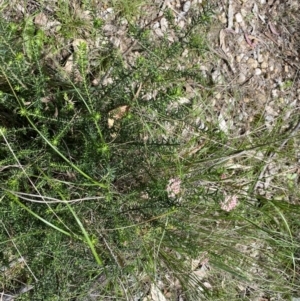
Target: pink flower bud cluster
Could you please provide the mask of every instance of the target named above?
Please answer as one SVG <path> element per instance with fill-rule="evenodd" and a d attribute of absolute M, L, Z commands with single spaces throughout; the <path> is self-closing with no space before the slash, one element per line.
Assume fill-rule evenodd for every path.
<path fill-rule="evenodd" d="M 168 197 L 173 198 L 174 198 L 180 193 L 180 189 L 181 181 L 179 178 L 173 178 L 169 180 L 166 190 L 168 194 Z"/>
<path fill-rule="evenodd" d="M 228 195 L 230 196 L 226 196 L 224 201 L 222 202 L 221 203 L 221 209 L 228 212 L 232 210 L 236 207 L 238 203 L 238 199 L 237 195 Z"/>

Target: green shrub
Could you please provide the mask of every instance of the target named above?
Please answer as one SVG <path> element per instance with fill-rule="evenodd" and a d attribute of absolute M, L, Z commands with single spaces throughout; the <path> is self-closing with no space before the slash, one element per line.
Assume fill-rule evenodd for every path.
<path fill-rule="evenodd" d="M 131 24 L 130 33 L 140 45 L 133 62 L 107 42 L 95 56 L 71 21 L 64 22 L 56 42 L 42 29 L 37 29 L 31 16 L 19 24 L 0 19 L 0 124 L 0 157 L 1 179 L 0 211 L 3 228 L 1 235 L 1 257 L 8 272 L 0 276 L 5 291 L 17 295 L 23 284 L 34 286 L 27 294 L 20 295 L 19 300 L 84 300 L 91 288 L 104 300 L 106 295 L 118 299 L 132 300 L 147 293 L 149 282 L 168 281 L 168 277 L 180 280 L 182 293 L 191 301 L 203 295 L 223 301 L 226 296 L 236 297 L 236 291 L 217 288 L 213 294 L 191 272 L 191 260 L 208 253 L 209 262 L 221 272 L 209 280 L 216 283 L 225 274 L 231 275 L 225 281 L 252 281 L 248 268 L 256 261 L 236 248 L 243 236 L 244 243 L 257 242 L 259 248 L 275 243 L 274 249 L 290 273 L 298 244 L 293 240 L 296 211 L 291 209 L 287 218 L 284 213 L 286 206 L 261 198 L 262 208 L 257 208 L 251 200 L 256 197 L 251 190 L 245 193 L 242 186 L 231 184 L 226 186 L 221 180 L 226 171 L 222 160 L 250 148 L 255 148 L 259 138 L 249 146 L 237 139 L 232 139 L 220 129 L 214 113 L 195 109 L 198 103 L 206 107 L 214 89 L 210 81 L 202 76 L 196 65 L 184 64 L 181 54 L 189 46 L 193 54 L 204 56 L 208 50 L 205 38 L 196 34 L 198 29 L 209 24 L 211 14 L 194 17 L 186 32 L 179 32 L 174 43 L 162 38 L 154 43 L 148 30 Z M 233 213 L 223 207 L 227 193 L 235 192 L 240 200 L 240 204 Z M 207 89 L 199 90 L 199 95 L 185 101 L 185 86 L 190 80 Z M 284 275 L 272 275 L 275 265 L 271 254 L 265 254 L 268 268 L 265 276 L 284 284 Z M 210 113 L 213 121 L 204 129 L 194 121 Z M 71 42 L 73 50 L 60 43 L 64 38 Z M 254 161 L 255 167 L 248 173 L 255 178 L 258 163 Z M 69 53 L 65 58 L 56 49 L 62 49 Z M 23 261 L 9 268 L 19 256 Z M 70 57 L 72 70 L 65 71 Z M 59 16 L 62 20 L 66 14 L 62 9 Z M 281 217 L 274 223 L 273 215 Z M 243 170 L 237 176 L 246 176 Z M 60 3 L 67 12 L 69 8 Z"/>

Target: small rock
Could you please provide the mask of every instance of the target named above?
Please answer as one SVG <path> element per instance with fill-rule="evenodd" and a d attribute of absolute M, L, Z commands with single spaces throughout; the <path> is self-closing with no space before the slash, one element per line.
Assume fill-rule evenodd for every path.
<path fill-rule="evenodd" d="M 248 66 L 253 69 L 257 68 L 258 66 L 258 64 L 257 60 L 253 59 L 254 58 L 249 58 L 247 62 Z"/>
<path fill-rule="evenodd" d="M 247 10 L 243 8 L 242 7 L 241 12 L 242 17 L 246 17 L 248 14 L 248 10 Z"/>
<path fill-rule="evenodd" d="M 278 91 L 279 90 L 275 89 L 271 91 L 271 94 L 273 98 L 279 97 L 278 96 Z"/>
<path fill-rule="evenodd" d="M 108 8 L 101 13 L 102 18 L 106 20 L 110 18 L 114 13 L 114 9 L 111 7 Z"/>
<path fill-rule="evenodd" d="M 244 57 L 244 54 L 242 53 L 240 54 L 238 54 L 235 59 L 237 63 L 240 63 Z"/>
<path fill-rule="evenodd" d="M 121 42 L 120 38 L 116 37 L 115 38 L 114 36 L 110 38 L 110 41 L 112 44 L 113 45 L 117 48 L 120 46 L 120 42 Z"/>
<path fill-rule="evenodd" d="M 268 67 L 268 63 L 265 61 L 264 60 L 261 64 L 261 68 L 264 69 L 266 69 Z"/>
<path fill-rule="evenodd" d="M 152 30 L 153 29 L 159 28 L 160 24 L 159 22 L 155 22 L 152 26 Z"/>
<path fill-rule="evenodd" d="M 128 25 L 128 23 L 127 19 L 121 19 L 120 24 L 124 26 Z"/>
<path fill-rule="evenodd" d="M 208 71 L 208 67 L 204 65 L 202 65 L 198 68 L 202 71 Z M 300 91 L 299 92 L 300 94 Z"/>
<path fill-rule="evenodd" d="M 262 56 L 259 52 L 258 54 L 258 59 L 257 59 L 259 63 L 262 63 L 264 60 L 263 54 Z"/>
<path fill-rule="evenodd" d="M 162 18 L 160 21 L 160 24 L 162 31 L 166 31 L 168 27 L 168 22 L 166 18 Z"/>
<path fill-rule="evenodd" d="M 246 80 L 246 76 L 242 73 L 240 74 L 239 75 L 237 81 L 240 85 L 241 84 L 245 82 Z"/>
<path fill-rule="evenodd" d="M 248 55 L 244 55 L 242 58 L 242 62 L 247 62 L 249 58 L 249 56 Z"/>
<path fill-rule="evenodd" d="M 113 83 L 113 79 L 109 77 L 107 78 L 105 78 L 102 82 L 103 85 L 105 86 L 109 85 Z"/>
<path fill-rule="evenodd" d="M 191 6 L 191 1 L 186 1 L 183 5 L 183 9 L 182 7 L 183 12 L 187 13 L 189 10 Z"/>
<path fill-rule="evenodd" d="M 189 52 L 188 49 L 185 49 L 182 54 L 181 56 L 183 57 L 187 57 Z"/>
<path fill-rule="evenodd" d="M 226 14 L 224 11 L 222 14 L 218 16 L 219 21 L 223 24 L 226 24 L 227 23 L 227 19 Z"/>
<path fill-rule="evenodd" d="M 215 96 L 215 98 L 219 100 L 219 98 L 220 100 L 222 96 L 221 93 L 218 92 Z"/>
<path fill-rule="evenodd" d="M 177 23 L 178 27 L 182 29 L 185 25 L 185 21 L 181 19 L 178 23 L 178 25 Z"/>
<path fill-rule="evenodd" d="M 270 115 L 266 115 L 265 118 L 266 121 L 269 122 L 269 123 L 274 121 L 274 117 Z"/>
<path fill-rule="evenodd" d="M 243 18 L 241 14 L 242 13 L 237 13 L 235 16 L 236 22 L 241 23 L 243 22 Z"/>
<path fill-rule="evenodd" d="M 211 75 L 212 77 L 213 82 L 216 84 L 221 84 L 222 82 L 222 78 L 221 74 L 219 70 L 214 70 L 216 71 L 213 71 Z"/>
<path fill-rule="evenodd" d="M 92 85 L 94 86 L 98 86 L 100 82 L 99 79 L 96 78 L 92 80 Z"/>
<path fill-rule="evenodd" d="M 289 66 L 287 65 L 284 66 L 284 70 L 287 74 L 289 71 Z"/>
<path fill-rule="evenodd" d="M 173 6 L 175 1 L 175 7 L 176 9 L 180 9 L 181 5 L 180 1 L 178 0 L 174 1 L 172 1 L 173 3 L 172 2 Z"/>
<path fill-rule="evenodd" d="M 117 31 L 117 27 L 113 25 L 109 24 L 106 25 L 102 27 L 104 28 L 102 28 L 104 32 L 108 34 L 112 34 L 116 32 Z"/>
<path fill-rule="evenodd" d="M 155 28 L 157 29 L 154 29 L 155 34 L 159 37 L 163 37 L 164 35 L 161 29 L 159 28 Z"/>
<path fill-rule="evenodd" d="M 187 98 L 185 97 L 181 97 L 178 99 L 178 103 L 181 105 L 189 104 L 190 102 L 191 101 Z"/>
<path fill-rule="evenodd" d="M 254 72 L 255 75 L 260 75 L 262 72 L 263 71 L 259 68 L 256 68 Z"/>

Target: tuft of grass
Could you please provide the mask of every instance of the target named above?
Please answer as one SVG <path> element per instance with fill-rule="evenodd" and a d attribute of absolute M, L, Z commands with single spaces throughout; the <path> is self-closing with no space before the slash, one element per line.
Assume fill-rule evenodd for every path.
<path fill-rule="evenodd" d="M 131 0 L 133 1 L 127 0 L 110 0 L 111 4 L 114 9 L 115 12 L 130 22 L 133 21 L 136 17 L 141 15 L 142 9 L 147 3 L 148 5 L 148 1 L 142 0 Z"/>

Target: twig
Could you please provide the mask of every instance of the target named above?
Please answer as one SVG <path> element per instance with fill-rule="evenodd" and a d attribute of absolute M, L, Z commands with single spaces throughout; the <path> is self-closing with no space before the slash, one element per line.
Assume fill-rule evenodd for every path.
<path fill-rule="evenodd" d="M 20 166 L 18 165 L 9 165 L 5 166 L 1 166 L 0 168 L 0 172 L 8 168 L 15 167 L 16 168 L 20 168 Z"/>
<path fill-rule="evenodd" d="M 229 0 L 228 5 L 228 21 L 227 28 L 232 29 L 233 27 L 233 5 L 232 0 Z"/>
<path fill-rule="evenodd" d="M 25 193 L 7 190 L 4 190 L 20 198 L 21 199 L 34 203 L 52 204 L 57 203 L 73 203 L 86 201 L 103 199 L 105 197 L 88 197 L 75 199 L 69 200 L 61 200 L 51 197 L 44 196 L 32 194 Z"/>
<path fill-rule="evenodd" d="M 5 294 L 4 292 L 0 293 L 1 301 L 13 301 L 17 299 L 20 295 L 25 293 L 33 289 L 35 287 L 31 285 L 23 285 L 18 291 L 18 293 L 13 295 L 9 294 Z"/>

